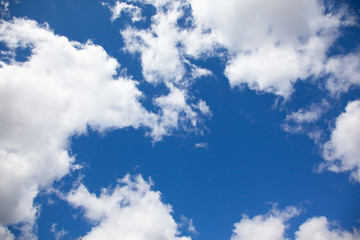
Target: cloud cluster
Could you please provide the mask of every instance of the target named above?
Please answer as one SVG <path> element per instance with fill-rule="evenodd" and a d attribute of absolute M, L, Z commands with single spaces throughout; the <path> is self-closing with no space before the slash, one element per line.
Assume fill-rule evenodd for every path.
<path fill-rule="evenodd" d="M 126 50 L 132 53 L 139 52 L 141 56 L 142 70 L 146 80 L 153 83 L 157 82 L 188 83 L 189 79 L 185 77 L 186 73 L 187 58 L 202 58 L 216 54 L 221 46 L 228 51 L 229 55 L 224 74 L 228 77 L 231 87 L 247 85 L 253 90 L 272 93 L 287 98 L 292 94 L 294 83 L 300 79 L 305 81 L 310 77 L 317 79 L 323 77 L 328 78 L 326 86 L 331 93 L 337 93 L 346 91 L 353 85 L 359 85 L 360 63 L 360 56 L 359 52 L 333 56 L 329 56 L 329 50 L 340 35 L 342 27 L 355 25 L 356 18 L 350 14 L 344 6 L 337 8 L 316 0 L 298 0 L 290 2 L 282 0 L 278 0 L 270 2 L 262 0 L 248 0 L 242 1 L 230 0 L 225 3 L 217 0 L 189 0 L 185 1 L 153 0 L 135 0 L 126 5 L 139 8 L 130 4 L 150 4 L 155 7 L 156 13 L 152 18 L 150 29 L 143 30 L 129 27 L 121 32 L 126 42 Z M 185 26 L 179 25 L 179 20 L 183 21 Z M 110 10 L 113 12 L 118 3 Z M 341 68 L 344 63 L 347 68 Z"/>
<path fill-rule="evenodd" d="M 231 240 L 290 240 L 286 236 L 286 230 L 288 227 L 287 223 L 290 219 L 299 214 L 300 211 L 294 207 L 288 207 L 283 210 L 273 210 L 264 215 L 260 215 L 250 218 L 245 215 L 240 222 L 236 223 Z M 360 238 L 360 232 L 354 228 L 352 233 L 344 230 L 334 224 L 329 223 L 326 217 L 313 217 L 306 220 L 295 233 L 295 240 L 355 240 Z"/>
<path fill-rule="evenodd" d="M 7 229 L 9 228 L 0 225 L 0 239 L 5 240 L 14 240 L 15 238 L 12 233 Z"/>
<path fill-rule="evenodd" d="M 340 34 L 340 27 L 353 23 L 344 10 L 325 9 L 321 1 L 309 0 L 283 1 L 246 0 L 242 1 L 188 0 L 134 0 L 127 3 L 118 1 L 110 6 L 112 22 L 125 13 L 131 17 L 132 23 L 143 20 L 141 4 L 152 4 L 156 10 L 149 29 L 139 29 L 130 25 L 120 31 L 125 43 L 124 50 L 132 54 L 139 54 L 144 80 L 155 86 L 165 86 L 167 92 L 156 95 L 152 100 L 153 112 L 144 108 L 141 103 L 144 94 L 138 89 L 138 83 L 130 77 L 119 74 L 119 63 L 101 47 L 90 42 L 79 43 L 57 35 L 46 25 L 40 25 L 31 20 L 21 19 L 0 22 L 0 41 L 9 49 L 0 53 L 0 227 L 0 239 L 15 239 L 5 225 L 24 223 L 23 231 L 31 239 L 31 229 L 35 222 L 39 206 L 34 205 L 34 200 L 41 188 L 45 188 L 79 167 L 69 152 L 70 138 L 75 135 L 85 134 L 89 128 L 101 132 L 112 129 L 144 127 L 155 141 L 179 128 L 189 129 L 198 127 L 201 116 L 211 116 L 211 112 L 205 101 L 195 98 L 189 90 L 192 83 L 199 78 L 212 75 L 210 71 L 195 65 L 193 61 L 218 54 L 219 46 L 226 48 L 228 55 L 225 73 L 232 87 L 247 84 L 252 90 L 269 92 L 287 98 L 291 95 L 294 83 L 299 79 L 326 77 L 326 89 L 334 95 L 346 92 L 354 86 L 360 85 L 360 52 L 328 57 L 329 49 Z M 178 236 L 177 225 L 171 215 L 171 208 L 160 201 L 160 193 L 152 191 L 149 184 L 140 177 L 133 180 L 126 176 L 115 189 L 105 191 L 98 197 L 81 185 L 67 196 L 67 200 L 76 207 L 83 207 L 87 218 L 98 223 L 84 239 L 100 239 L 110 234 L 112 238 L 139 239 L 190 239 Z M 334 172 L 351 171 L 351 178 L 360 182 L 360 127 L 360 101 L 349 102 L 345 112 L 338 117 L 330 139 L 325 145 L 323 155 L 326 161 L 322 167 Z M 271 213 L 250 218 L 246 216 L 236 224 L 232 240 L 245 239 L 285 239 L 286 222 L 298 212 L 289 208 L 284 211 Z M 301 226 L 296 234 L 297 239 L 316 236 L 332 238 L 353 239 L 358 235 L 331 228 L 324 217 L 310 219 Z M 318 120 L 322 113 L 321 107 L 313 105 L 309 110 L 301 109 L 287 117 L 286 122 L 294 122 L 296 129 L 289 125 L 288 131 L 299 132 L 304 125 Z M 7 11 L 8 1 L 1 1 L 0 8 Z M 207 147 L 202 142 L 195 147 Z"/>
<path fill-rule="evenodd" d="M 0 224 L 12 224 L 20 222 L 33 222 L 36 215 L 37 207 L 33 205 L 33 200 L 37 194 L 40 187 L 49 186 L 55 179 L 59 179 L 66 175 L 74 165 L 74 157 L 68 154 L 69 138 L 74 135 L 86 133 L 88 126 L 99 131 L 104 131 L 109 128 L 121 128 L 131 126 L 136 128 L 142 125 L 150 125 L 152 121 L 156 121 L 154 114 L 148 113 L 138 101 L 142 96 L 133 80 L 122 77 L 114 78 L 118 64 L 114 58 L 109 57 L 102 48 L 89 42 L 84 44 L 70 41 L 65 37 L 55 35 L 47 26 L 39 26 L 35 21 L 20 19 L 16 19 L 11 22 L 2 21 L 0 27 L 0 39 L 14 52 L 19 49 L 27 49 L 31 52 L 24 62 L 18 61 L 14 58 L 1 62 L 0 75 L 0 97 L 1 101 L 0 112 L 0 176 Z"/>
<path fill-rule="evenodd" d="M 309 219 L 299 227 L 299 230 L 295 233 L 296 237 L 295 240 L 320 240 L 324 239 L 329 240 L 355 240 L 360 239 L 360 233 L 357 229 L 353 229 L 353 233 L 343 230 L 339 227 L 334 224 L 329 223 L 325 217 L 314 217 Z"/>
<path fill-rule="evenodd" d="M 193 127 L 197 126 L 199 115 L 211 115 L 209 108 L 203 100 L 189 104 L 186 88 L 179 88 L 168 81 L 169 94 L 158 96 L 152 101 L 159 109 L 158 113 L 149 112 L 139 102 L 144 94 L 137 89 L 137 82 L 126 76 L 118 75 L 119 64 L 116 59 L 109 56 L 102 47 L 89 42 L 82 44 L 54 34 L 47 25 L 39 25 L 35 21 L 23 19 L 15 19 L 11 21 L 0 21 L 0 39 L 10 51 L 2 52 L 0 64 L 0 99 L 2 103 L 0 107 L 0 152 L 1 174 L 0 185 L 0 224 L 13 224 L 21 222 L 34 223 L 38 207 L 32 203 L 40 188 L 50 186 L 54 180 L 60 179 L 76 166 L 74 157 L 69 154 L 70 138 L 74 135 L 85 134 L 89 127 L 100 132 L 127 127 L 146 127 L 154 140 L 159 140 L 173 129 L 180 128 L 182 123 L 190 122 Z"/>
<path fill-rule="evenodd" d="M 292 92 L 294 83 L 299 79 L 305 80 L 311 76 L 320 77 L 329 72 L 336 78 L 347 75 L 347 87 L 355 82 L 359 84 L 355 79 L 352 72 L 358 66 L 359 54 L 355 54 L 330 58 L 326 55 L 340 33 L 340 27 L 350 24 L 352 20 L 343 9 L 336 11 L 327 11 L 321 1 L 311 0 L 284 1 L 280 0 L 273 1 L 255 0 L 236 1 L 232 0 L 224 2 L 213 0 L 189 0 L 196 20 L 211 29 L 217 41 L 228 49 L 230 53 L 230 58 L 225 69 L 225 73 L 233 87 L 247 84 L 251 89 L 273 93 L 287 98 Z M 342 62 L 349 62 L 351 57 L 357 60 L 344 70 L 336 68 Z M 329 84 L 332 88 L 335 84 Z M 356 70 L 358 76 L 359 69 Z"/>
<path fill-rule="evenodd" d="M 322 146 L 324 139 L 324 133 L 323 129 L 319 128 L 317 124 L 321 119 L 324 114 L 331 108 L 330 103 L 324 99 L 318 103 L 314 103 L 309 106 L 311 107 L 305 108 L 300 108 L 298 111 L 287 114 L 287 115 L 282 125 L 283 130 L 289 133 L 294 134 L 306 134 L 310 138 L 318 145 Z"/>
<path fill-rule="evenodd" d="M 347 55 L 333 57 L 326 63 L 325 70 L 329 78 L 327 82 L 327 88 L 332 94 L 337 95 L 341 93 L 348 92 L 351 87 L 358 87 L 360 84 L 360 52 L 355 52 Z"/>
<path fill-rule="evenodd" d="M 5 0 L 0 0 L 0 17 L 1 19 L 9 17 L 9 5 L 10 5 L 9 1 Z"/>
<path fill-rule="evenodd" d="M 181 89 L 184 98 L 183 107 L 177 108 L 169 101 L 171 111 L 156 99 L 154 103 L 163 109 L 163 117 L 170 127 L 178 124 L 170 118 L 178 119 L 179 111 L 190 120 L 195 115 L 187 102 L 191 96 L 186 89 L 194 80 L 188 75 L 189 69 L 206 74 L 206 70 L 197 68 L 189 59 L 201 59 L 217 54 L 220 46 L 224 47 L 229 54 L 224 72 L 232 87 L 246 85 L 251 89 L 262 92 L 268 92 L 287 98 L 292 95 L 294 85 L 299 79 L 305 81 L 311 78 L 312 82 L 319 86 L 319 90 L 332 97 L 337 96 L 360 84 L 360 55 L 358 51 L 336 55 L 329 55 L 330 49 L 341 34 L 342 28 L 355 25 L 357 20 L 349 12 L 345 6 L 336 8 L 321 1 L 311 0 L 297 0 L 291 2 L 280 0 L 270 2 L 262 0 L 242 1 L 230 0 L 225 2 L 213 0 L 202 0 L 174 1 L 136 0 L 136 4 L 152 4 L 157 12 L 152 18 L 152 23 L 149 29 L 140 29 L 129 27 L 121 31 L 126 44 L 125 50 L 133 54 L 140 53 L 143 77 L 150 83 L 155 84 L 166 83 L 172 95 L 175 88 Z M 288 115 L 284 122 L 283 127 L 287 132 L 294 133 L 306 132 L 317 144 L 322 136 L 322 130 L 315 127 L 308 133 L 305 129 L 315 124 L 330 107 L 327 100 L 317 103 L 313 103 L 309 109 L 302 108 L 298 111 Z M 160 127 L 159 132 L 167 132 L 166 127 Z M 184 22 L 182 27 L 180 20 Z"/>
<path fill-rule="evenodd" d="M 177 88 L 171 88 L 168 95 L 158 97 L 153 101 L 162 111 L 157 114 L 147 111 L 138 101 L 144 96 L 137 88 L 137 83 L 129 77 L 119 75 L 117 71 L 119 67 L 118 61 L 108 55 L 103 48 L 90 42 L 82 44 L 54 34 L 47 25 L 38 25 L 35 21 L 23 19 L 15 19 L 11 21 L 0 21 L 0 40 L 9 48 L 8 52 L 2 52 L 0 64 L 0 123 L 0 176 L 0 224 L 8 225 L 21 222 L 34 223 L 37 211 L 33 201 L 39 190 L 52 184 L 54 180 L 63 178 L 72 169 L 77 168 L 74 157 L 69 154 L 70 138 L 74 135 L 85 134 L 89 127 L 100 132 L 127 127 L 146 127 L 155 140 L 159 140 L 173 128 L 179 128 L 179 121 L 190 119 L 192 124 L 196 125 L 199 113 L 209 114 L 209 110 L 204 102 L 200 101 L 196 107 L 191 107 L 186 103 L 187 93 Z"/>
<path fill-rule="evenodd" d="M 91 194 L 85 186 L 81 185 L 69 193 L 66 198 L 68 202 L 75 207 L 83 209 L 85 217 L 96 225 L 83 238 L 84 240 L 113 239 L 156 240 L 160 239 L 173 240 L 191 240 L 191 237 L 179 236 L 178 225 L 171 215 L 172 211 L 171 206 L 162 202 L 160 192 L 151 190 L 151 183 L 146 182 L 140 175 L 133 177 L 127 174 L 124 178 L 119 180 L 119 184 L 114 189 L 103 189 L 100 195 Z"/>
<path fill-rule="evenodd" d="M 130 26 L 120 31 L 125 43 L 124 50 L 132 54 L 140 54 L 140 58 L 142 69 L 142 75 L 147 82 L 155 86 L 164 85 L 169 91 L 169 95 L 156 98 L 153 101 L 156 106 L 160 107 L 163 121 L 161 122 L 169 125 L 160 125 L 159 133 L 169 132 L 169 127 L 177 126 L 179 122 L 188 122 L 191 127 L 197 127 L 197 115 L 201 114 L 206 115 L 211 115 L 209 108 L 204 101 L 200 99 L 194 104 L 194 98 L 189 92 L 189 88 L 193 81 L 201 77 L 211 75 L 210 71 L 199 67 L 191 63 L 190 58 L 197 58 L 207 50 L 213 48 L 215 43 L 212 34 L 204 34 L 202 29 L 199 25 L 192 28 L 185 28 L 179 25 L 179 21 L 184 18 L 184 14 L 191 9 L 189 4 L 184 1 L 145 1 L 135 1 L 133 2 L 144 4 L 152 4 L 156 9 L 156 13 L 151 19 L 151 26 L 147 29 L 141 29 Z M 190 18 L 183 20 L 192 22 Z"/>
<path fill-rule="evenodd" d="M 199 77 L 210 74 L 209 72 L 194 65 L 189 61 L 188 57 L 198 57 L 200 54 L 210 50 L 214 47 L 215 42 L 214 36 L 210 33 L 205 33 L 201 26 L 194 25 L 192 28 L 183 27 L 179 25 L 179 20 L 183 19 L 186 11 L 190 11 L 190 7 L 185 1 L 164 1 L 160 3 L 154 2 L 154 6 L 156 9 L 156 13 L 152 18 L 152 23 L 149 29 L 138 29 L 133 27 L 129 27 L 121 31 L 121 33 L 126 43 L 125 50 L 131 53 L 140 53 L 141 57 L 142 72 L 146 81 L 155 84 L 163 83 L 172 85 L 183 88 L 192 83 L 192 77 L 186 74 L 188 69 L 193 72 L 193 76 Z M 183 20 L 191 23 L 191 18 Z M 140 2 L 150 3 L 153 1 L 141 1 Z"/>
<path fill-rule="evenodd" d="M 289 207 L 282 211 L 274 209 L 269 213 L 265 215 L 259 215 L 254 217 L 250 219 L 248 216 L 244 215 L 241 221 L 235 224 L 235 228 L 232 235 L 231 240 L 284 240 L 284 234 L 287 227 L 285 222 L 291 218 L 299 214 L 300 212 L 297 208 L 293 207 Z"/>
<path fill-rule="evenodd" d="M 325 143 L 324 148 L 323 155 L 326 161 L 322 166 L 322 167 L 334 172 L 351 171 L 351 178 L 356 181 L 360 182 L 360 122 L 360 99 L 355 101 L 349 102 L 344 112 L 337 118 L 335 127 L 333 130 L 329 141 Z"/>

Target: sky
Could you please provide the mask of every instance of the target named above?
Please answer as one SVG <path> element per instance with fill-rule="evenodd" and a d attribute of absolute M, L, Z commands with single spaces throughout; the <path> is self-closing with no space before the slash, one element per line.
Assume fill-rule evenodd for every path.
<path fill-rule="evenodd" d="M 0 240 L 24 239 L 185 240 L 360 240 L 360 3 L 355 0 L 275 0 L 271 1 L 259 0 L 91 0 L 0 0 Z"/>

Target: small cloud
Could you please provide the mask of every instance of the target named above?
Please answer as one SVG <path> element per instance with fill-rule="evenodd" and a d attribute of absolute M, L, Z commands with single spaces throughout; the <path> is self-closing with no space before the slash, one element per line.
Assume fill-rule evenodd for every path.
<path fill-rule="evenodd" d="M 192 234 L 194 235 L 198 235 L 199 233 L 196 229 L 194 225 L 193 224 L 193 219 L 190 219 L 186 217 L 183 215 L 179 218 L 181 219 L 181 223 L 178 225 L 181 227 L 186 227 L 187 231 Z"/>
<path fill-rule="evenodd" d="M 140 21 L 144 19 L 142 16 L 142 12 L 141 8 L 138 7 L 133 5 L 122 2 L 117 1 L 115 5 L 113 6 L 109 6 L 109 3 L 104 2 L 100 3 L 104 6 L 108 6 L 110 10 L 112 13 L 111 20 L 112 22 L 121 17 L 121 14 L 125 12 L 125 13 L 129 14 L 132 22 L 136 22 Z"/>
<path fill-rule="evenodd" d="M 329 108 L 329 104 L 330 103 L 325 100 L 323 100 L 319 103 L 313 103 L 308 109 L 302 108 L 297 111 L 287 115 L 287 116 L 282 126 L 284 130 L 285 131 L 294 134 L 299 133 L 303 133 L 307 129 L 310 124 L 313 124 L 320 120 L 323 115 Z M 309 137 L 313 139 L 317 139 L 322 136 L 319 136 L 319 132 L 314 131 L 314 133 L 309 133 Z"/>
<path fill-rule="evenodd" d="M 199 100 L 198 104 L 194 106 L 195 108 L 199 109 L 201 113 L 205 115 L 210 117 L 212 116 L 212 112 L 209 107 L 206 103 L 205 101 L 201 100 Z"/>
<path fill-rule="evenodd" d="M 330 138 L 323 146 L 323 155 L 325 162 L 320 166 L 320 170 L 325 169 L 336 173 L 349 171 L 351 172 L 350 179 L 356 182 L 360 182 L 360 158 L 359 160 L 360 152 L 360 129 L 359 125 L 360 119 L 360 100 L 356 100 L 348 103 L 343 113 L 338 116 L 335 128 L 332 130 Z"/>
<path fill-rule="evenodd" d="M 51 232 L 54 234 L 55 238 L 55 240 L 59 240 L 63 238 L 64 236 L 68 234 L 68 232 L 63 229 L 59 231 L 55 228 L 57 228 L 57 224 L 56 223 L 52 223 L 52 225 L 50 231 Z"/>
<path fill-rule="evenodd" d="M 208 149 L 208 143 L 206 142 L 199 142 L 201 143 L 196 143 L 195 146 L 195 148 L 201 148 Z"/>
<path fill-rule="evenodd" d="M 175 222 L 172 215 L 172 206 L 161 201 L 161 193 L 151 189 L 153 183 L 150 181 L 145 181 L 141 175 L 132 176 L 128 174 L 123 178 L 118 180 L 118 184 L 114 187 L 104 188 L 99 195 L 89 192 L 88 188 L 82 184 L 78 188 L 71 190 L 66 199 L 73 207 L 84 209 L 84 217 L 90 221 L 93 225 L 90 232 L 82 238 L 91 239 L 149 239 L 149 235 L 153 239 L 162 239 L 183 240 L 191 238 L 179 236 L 178 227 L 180 225 Z M 189 230 L 195 231 L 191 219 L 187 225 Z"/>
<path fill-rule="evenodd" d="M 0 17 L 2 18 L 6 18 L 10 16 L 9 11 L 9 2 L 7 1 L 1 0 L 0 3 Z"/>

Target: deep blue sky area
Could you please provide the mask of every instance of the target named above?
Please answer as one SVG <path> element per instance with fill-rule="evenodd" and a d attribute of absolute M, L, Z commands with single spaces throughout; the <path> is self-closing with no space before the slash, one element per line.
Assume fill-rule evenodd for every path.
<path fill-rule="evenodd" d="M 151 177 L 155 184 L 154 189 L 161 191 L 164 200 L 172 205 L 176 216 L 184 215 L 193 218 L 200 235 L 195 239 L 216 239 L 229 238 L 233 223 L 239 220 L 241 214 L 256 215 L 267 211 L 271 206 L 270 202 L 277 202 L 281 206 L 295 205 L 303 207 L 305 211 L 293 220 L 295 226 L 291 230 L 297 230 L 297 222 L 302 222 L 313 215 L 320 216 L 325 215 L 330 219 L 340 220 L 344 228 L 350 230 L 359 224 L 357 219 L 360 214 L 359 202 L 360 198 L 359 186 L 349 183 L 346 174 L 339 175 L 332 173 L 314 173 L 315 166 L 321 162 L 318 150 L 310 139 L 302 135 L 288 135 L 280 128 L 281 118 L 271 109 L 274 98 L 270 96 L 258 96 L 253 93 L 240 93 L 230 89 L 218 79 L 206 84 L 213 90 L 209 95 L 214 97 L 208 102 L 212 106 L 213 118 L 205 123 L 209 130 L 204 136 L 187 136 L 167 137 L 162 141 L 153 145 L 150 138 L 143 137 L 144 132 L 131 129 L 117 131 L 101 136 L 95 133 L 73 139 L 72 151 L 76 153 L 78 161 L 86 161 L 88 167 L 84 170 L 85 174 L 84 182 L 95 192 L 108 183 L 113 182 L 127 173 L 141 173 L 145 178 Z M 208 144 L 208 149 L 195 149 L 194 144 L 206 140 Z M 254 107 L 249 110 L 249 104 Z M 215 95 L 217 102 L 213 101 Z"/>
<path fill-rule="evenodd" d="M 318 79 L 295 82 L 292 96 L 286 99 L 271 92 L 255 91 L 246 85 L 231 87 L 225 72 L 226 64 L 231 55 L 231 50 L 223 48 L 211 57 L 198 59 L 188 57 L 189 61 L 211 71 L 212 75 L 203 76 L 193 81 L 188 88 L 190 106 L 194 106 L 196 99 L 204 100 L 213 114 L 203 117 L 199 122 L 199 129 L 187 129 L 181 126 L 172 130 L 157 142 L 148 134 L 152 131 L 149 127 L 110 129 L 100 133 L 89 126 L 86 134 L 70 136 L 68 151 L 83 168 L 54 181 L 52 187 L 65 193 L 72 189 L 76 181 L 81 181 L 91 193 L 100 194 L 102 188 L 112 187 L 127 174 L 135 175 L 140 174 L 154 183 L 152 189 L 161 192 L 161 201 L 172 206 L 174 220 L 180 224 L 182 216 L 192 219 L 198 234 L 191 234 L 184 226 L 179 228 L 182 236 L 190 236 L 196 240 L 222 240 L 231 238 L 235 223 L 240 221 L 245 213 L 250 217 L 267 214 L 276 203 L 279 210 L 292 205 L 301 210 L 300 214 L 285 221 L 288 226 L 285 236 L 295 240 L 294 234 L 307 219 L 318 216 L 325 216 L 331 222 L 336 222 L 346 231 L 352 232 L 353 228 L 360 229 L 360 186 L 358 182 L 349 180 L 349 171 L 338 173 L 326 170 L 319 171 L 318 167 L 323 161 L 323 144 L 330 139 L 337 117 L 344 112 L 347 104 L 360 98 L 359 80 L 346 92 L 335 97 L 329 94 L 323 83 L 327 81 L 327 74 Z M 112 22 L 110 9 L 99 1 L 73 0 L 19 0 L 10 2 L 8 16 L 3 17 L 6 22 L 13 18 L 32 19 L 41 24 L 47 23 L 54 33 L 66 37 L 70 40 L 84 43 L 89 40 L 103 48 L 108 55 L 116 59 L 121 64 L 117 74 L 126 74 L 139 83 L 137 87 L 145 96 L 139 101 L 149 111 L 157 113 L 160 107 L 154 105 L 154 97 L 169 93 L 166 84 L 153 85 L 147 82 L 142 72 L 143 67 L 140 53 L 132 54 L 124 50 L 125 44 L 120 31 L 131 25 L 146 30 L 151 24 L 151 16 L 156 15 L 156 8 L 150 4 L 141 4 L 136 1 L 137 6 L 142 6 L 145 20 L 139 23 L 132 23 L 128 15 L 124 15 Z M 42 187 L 33 202 L 40 207 L 36 223 L 38 239 L 56 239 L 50 227 L 55 223 L 58 231 L 64 229 L 67 233 L 59 239 L 74 239 L 87 234 L 97 224 L 85 218 L 83 209 L 73 207 L 64 199 Z M 284 129 L 284 122 L 288 115 L 301 109 L 308 109 L 310 105 L 326 100 L 328 104 L 318 121 L 305 126 L 304 130 L 296 133 L 288 132 Z M 343 27 L 339 38 L 328 52 L 328 56 L 359 52 L 360 27 Z M 18 62 L 26 62 L 31 53 L 28 49 L 19 49 L 16 56 Z M 355 0 L 346 2 L 354 15 L 359 16 L 360 2 Z M 322 137 L 318 143 L 306 134 L 314 130 L 321 130 Z M 17 224 L 9 224 L 9 228 L 17 238 L 22 234 Z"/>

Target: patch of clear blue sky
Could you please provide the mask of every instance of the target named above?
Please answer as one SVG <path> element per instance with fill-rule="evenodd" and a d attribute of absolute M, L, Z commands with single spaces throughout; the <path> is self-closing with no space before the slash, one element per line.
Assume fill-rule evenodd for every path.
<path fill-rule="evenodd" d="M 348 182 L 348 175 L 328 172 L 317 174 L 313 172 L 314 167 L 322 161 L 319 150 L 310 139 L 303 135 L 289 135 L 280 128 L 287 112 L 304 107 L 325 97 L 317 87 L 308 82 L 300 82 L 295 85 L 296 90 L 291 100 L 284 105 L 284 109 L 272 109 L 277 97 L 267 94 L 257 94 L 247 89 L 230 89 L 227 79 L 223 75 L 224 63 L 214 57 L 197 63 L 212 70 L 215 76 L 199 79 L 191 88 L 192 93 L 206 101 L 213 112 L 213 117 L 203 122 L 208 129 L 203 136 L 190 133 L 176 132 L 175 136 L 167 137 L 154 145 L 149 137 L 144 137 L 145 133 L 144 129 L 135 130 L 131 128 L 109 132 L 103 136 L 91 131 L 87 136 L 73 137 L 71 149 L 78 161 L 88 165 L 82 171 L 84 184 L 93 192 L 99 193 L 100 189 L 116 183 L 116 179 L 121 178 L 127 173 L 141 174 L 146 178 L 151 177 L 155 184 L 154 189 L 161 191 L 163 200 L 173 206 L 175 219 L 179 221 L 181 214 L 191 218 L 200 234 L 193 239 L 229 239 L 235 222 L 239 221 L 243 212 L 251 216 L 265 213 L 272 207 L 266 202 L 278 202 L 280 208 L 290 205 L 301 206 L 306 210 L 291 221 L 289 236 L 310 216 L 325 216 L 329 219 L 340 221 L 342 226 L 349 231 L 353 227 L 359 227 L 360 207 L 360 193 L 359 184 L 355 185 Z M 83 43 L 89 39 L 100 45 L 126 69 L 128 74 L 141 82 L 140 89 L 151 95 L 155 89 L 143 82 L 138 56 L 129 55 L 122 51 L 123 43 L 119 30 L 128 23 L 124 17 L 111 24 L 109 10 L 97 1 L 73 0 L 51 1 L 47 0 L 21 0 L 20 3 L 11 2 L 10 8 L 11 16 L 32 18 L 40 23 L 47 22 L 56 33 Z M 38 223 L 39 239 L 52 239 L 51 223 L 58 223 L 58 229 L 65 229 L 70 233 L 63 239 L 73 239 L 90 231 L 90 226 L 79 212 L 54 196 L 40 195 L 36 202 L 43 204 Z M 346 35 L 337 42 L 349 52 L 358 46 L 359 29 L 345 29 Z M 332 120 L 342 111 L 348 100 L 359 99 L 359 90 L 354 90 L 336 102 L 337 106 L 326 116 Z M 71 184 L 78 175 L 67 177 L 55 185 L 65 190 L 70 188 Z M 359 1 L 348 1 L 355 12 L 359 10 Z M 207 143 L 208 148 L 195 148 L 195 143 Z M 145 14 L 153 14 L 154 10 L 149 6 Z M 326 131 L 329 123 L 324 121 L 321 127 Z M 51 204 L 47 203 L 50 197 L 55 202 Z M 151 104 L 147 102 L 147 106 L 151 111 Z M 149 22 L 145 22 L 143 27 L 148 26 Z M 333 49 L 334 53 L 341 50 Z"/>

